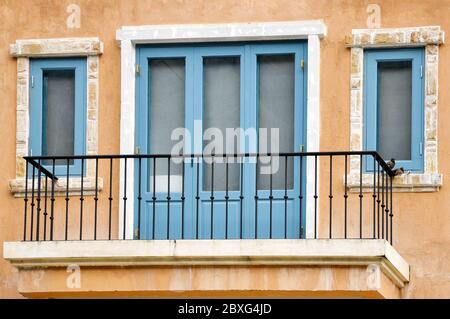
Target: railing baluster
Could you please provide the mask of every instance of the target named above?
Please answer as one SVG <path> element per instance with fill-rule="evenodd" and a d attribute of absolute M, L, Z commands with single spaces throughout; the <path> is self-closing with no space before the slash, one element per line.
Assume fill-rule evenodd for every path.
<path fill-rule="evenodd" d="M 228 204 L 229 198 L 228 194 L 229 182 L 228 173 L 229 175 L 229 166 L 228 157 L 225 157 L 225 154 L 224 157 L 226 161 L 226 183 L 225 204 L 226 207 L 225 212 L 225 238 L 228 239 Z"/>
<path fill-rule="evenodd" d="M 288 198 L 287 193 L 287 178 L 288 158 L 289 157 L 285 156 L 285 172 L 284 180 L 285 178 L 284 189 L 284 219 L 285 223 L 284 232 L 284 238 L 287 239 L 287 229 L 288 225 L 287 218 L 287 202 Z"/>
<path fill-rule="evenodd" d="M 196 198 L 195 196 L 196 202 L 196 239 L 199 239 L 199 198 L 200 200 L 199 193 L 199 170 L 200 170 L 199 166 L 200 158 L 197 158 L 196 169 Z"/>
<path fill-rule="evenodd" d="M 54 220 L 54 206 L 55 198 L 54 194 L 55 190 L 55 181 L 56 180 L 52 179 L 51 198 L 51 204 L 50 223 L 50 239 L 52 242 L 53 238 Z M 52 159 L 52 173 L 54 177 L 55 175 L 55 159 Z"/>
<path fill-rule="evenodd" d="M 347 188 L 348 182 L 348 157 L 349 156 L 345 155 L 345 159 L 344 178 L 344 238 L 347 239 L 347 218 L 348 200 L 348 186 Z"/>
<path fill-rule="evenodd" d="M 38 170 L 38 193 L 36 201 L 37 201 L 37 207 L 36 226 L 36 241 L 39 241 L 40 227 L 40 222 L 41 202 L 41 160 L 38 160 L 39 169 Z"/>
<path fill-rule="evenodd" d="M 82 239 L 82 233 L 83 219 L 83 215 L 84 193 L 84 159 L 81 159 L 81 180 L 80 199 L 80 226 L 79 237 L 81 241 Z"/>
<path fill-rule="evenodd" d="M 95 160 L 95 186 L 94 205 L 94 240 L 98 239 L 97 238 L 97 224 L 98 204 L 98 163 L 99 159 L 97 157 Z"/>
<path fill-rule="evenodd" d="M 390 242 L 391 246 L 393 243 L 392 232 L 393 224 L 392 226 L 393 213 L 392 208 L 393 204 L 392 199 L 392 190 L 393 186 L 392 185 L 393 181 L 393 177 L 390 177 L 390 211 Z"/>
<path fill-rule="evenodd" d="M 333 157 L 334 156 L 330 155 L 330 172 L 329 199 L 329 222 L 330 220 L 329 227 L 329 237 L 331 240 L 332 236 L 332 206 L 333 194 L 332 189 L 333 177 L 332 179 L 333 171 Z"/>
<path fill-rule="evenodd" d="M 315 163 L 315 167 L 314 176 L 315 176 L 314 183 L 314 238 L 317 239 L 317 210 L 318 202 L 317 204 L 318 198 L 318 193 L 317 195 L 318 190 L 318 186 L 317 183 L 318 183 L 317 179 L 318 177 L 317 166 L 318 159 L 316 154 L 314 159 Z"/>
<path fill-rule="evenodd" d="M 48 177 L 46 174 L 45 178 L 45 182 L 44 201 L 44 227 L 43 231 L 44 235 L 43 236 L 43 240 L 46 241 L 47 223 L 47 217 L 48 213 L 47 208 L 48 188 Z"/>
<path fill-rule="evenodd" d="M 383 170 L 382 173 L 382 187 L 381 191 L 382 195 L 381 210 L 381 238 L 384 239 L 384 216 L 385 200 L 384 202 L 385 195 L 384 197 L 385 192 L 384 188 L 385 182 L 385 174 Z"/>
<path fill-rule="evenodd" d="M 212 154 L 211 171 L 211 193 L 210 197 L 211 203 L 211 209 L 210 214 L 211 212 L 210 221 L 210 239 L 213 239 L 214 235 L 214 163 L 215 161 L 214 154 Z"/>
<path fill-rule="evenodd" d="M 300 156 L 300 163 L 299 182 L 299 208 L 299 239 L 302 239 L 304 235 L 303 232 L 303 184 L 303 156 Z"/>
<path fill-rule="evenodd" d="M 138 159 L 138 198 L 137 196 L 138 202 L 138 212 L 137 231 L 137 239 L 141 239 L 141 202 L 142 198 L 141 193 L 141 177 L 142 173 L 141 162 L 142 160 L 140 156 Z"/>
<path fill-rule="evenodd" d="M 385 237 L 388 242 L 389 239 L 389 231 L 388 233 L 389 225 L 389 198 L 388 194 L 389 190 L 389 185 L 390 177 L 386 172 L 386 192 L 385 197 L 386 195 L 385 210 L 385 220 L 386 224 L 385 227 L 386 233 Z"/>
<path fill-rule="evenodd" d="M 272 239 L 272 232 L 273 224 L 272 226 L 273 220 L 273 182 L 272 161 L 273 158 L 271 154 L 269 154 L 270 158 L 270 169 L 269 184 L 270 188 L 269 197 L 269 214 L 270 218 L 269 225 L 270 226 L 269 231 L 269 238 Z"/>
<path fill-rule="evenodd" d="M 33 166 L 32 175 L 32 191 L 31 210 L 31 217 L 30 222 L 31 220 L 30 229 L 30 240 L 33 241 L 33 236 L 34 220 L 34 216 L 35 198 L 35 166 Z"/>
<path fill-rule="evenodd" d="M 69 205 L 69 170 L 70 172 L 69 166 L 70 160 L 71 159 L 67 158 L 66 169 L 66 195 L 65 199 L 66 203 L 65 225 L 65 240 L 69 239 L 68 238 L 68 223 Z"/>
<path fill-rule="evenodd" d="M 244 170 L 243 166 L 244 158 L 240 156 L 240 197 L 239 195 L 240 201 L 240 239 L 243 239 L 243 198 L 244 200 L 243 191 L 243 168 Z"/>
<path fill-rule="evenodd" d="M 380 239 L 380 203 L 381 205 L 380 192 L 381 187 L 380 180 L 380 163 L 378 163 L 377 168 L 377 183 L 378 187 L 377 188 L 377 238 Z"/>
<path fill-rule="evenodd" d="M 153 157 L 153 166 L 152 177 L 153 181 L 152 186 L 153 184 L 152 207 L 152 238 L 155 239 L 155 231 L 156 227 L 155 223 L 156 219 L 155 215 L 156 207 L 156 157 Z"/>
<path fill-rule="evenodd" d="M 258 237 L 258 195 L 258 164 L 259 156 L 257 153 L 256 157 L 255 176 L 255 197 L 254 195 L 255 203 L 255 239 L 259 238 Z"/>
<path fill-rule="evenodd" d="M 360 225 L 360 239 L 364 238 L 363 237 L 362 234 L 363 216 L 363 202 L 362 183 L 363 165 L 363 157 L 364 156 L 360 155 L 360 181 L 359 190 L 360 188 L 359 197 L 359 207 L 360 219 L 359 217 Z"/>
<path fill-rule="evenodd" d="M 185 237 L 184 233 L 185 215 L 185 161 L 183 157 L 182 166 L 182 190 L 181 199 L 182 211 L 181 231 L 181 236 L 183 240 Z"/>
<path fill-rule="evenodd" d="M 24 224 L 23 237 L 23 241 L 26 241 L 26 236 L 27 218 L 28 200 L 28 168 L 29 164 L 27 160 L 25 160 L 25 185 L 24 204 Z"/>
<path fill-rule="evenodd" d="M 127 239 L 126 238 L 126 216 L 127 208 L 126 210 L 127 200 L 127 159 L 125 156 L 124 161 L 124 187 L 123 206 L 123 240 Z"/>
<path fill-rule="evenodd" d="M 169 239 L 170 237 L 170 203 L 171 199 L 170 188 L 170 183 L 171 173 L 170 168 L 171 164 L 171 160 L 170 155 L 167 159 L 168 171 L 167 175 L 168 179 L 167 196 L 167 234 L 166 239 Z"/>
<path fill-rule="evenodd" d="M 372 194 L 373 200 L 373 239 L 377 238 L 376 237 L 376 160 L 374 155 L 373 158 L 373 196 Z"/>
<path fill-rule="evenodd" d="M 112 226 L 112 200 L 113 202 L 112 193 L 112 189 L 113 173 L 112 175 L 113 169 L 113 158 L 110 158 L 110 162 L 109 179 L 109 195 L 108 199 L 109 203 L 109 218 L 108 235 L 108 239 L 111 240 Z"/>

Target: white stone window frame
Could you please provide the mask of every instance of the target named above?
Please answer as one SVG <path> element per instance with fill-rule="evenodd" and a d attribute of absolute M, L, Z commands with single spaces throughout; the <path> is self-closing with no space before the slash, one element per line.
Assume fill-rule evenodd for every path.
<path fill-rule="evenodd" d="M 431 192 L 438 191 L 442 185 L 443 177 L 438 170 L 438 79 L 439 45 L 444 43 L 445 34 L 439 26 L 424 26 L 422 27 L 378 29 L 352 29 L 352 35 L 345 38 L 346 44 L 351 50 L 350 95 L 350 151 L 359 151 L 363 149 L 364 133 L 364 100 L 363 96 L 364 92 L 364 64 L 364 50 L 370 48 L 390 48 L 423 47 L 425 51 L 425 58 L 424 75 L 425 79 L 424 98 L 424 169 L 423 173 L 410 173 L 395 177 L 393 181 L 393 192 Z M 360 156 L 353 156 L 350 161 L 350 171 L 348 177 L 348 188 L 352 191 L 360 191 Z M 363 174 L 362 182 L 364 191 L 373 191 L 373 174 Z"/>
<path fill-rule="evenodd" d="M 125 26 L 121 27 L 115 34 L 121 48 L 121 113 L 120 136 L 120 154 L 134 154 L 135 140 L 135 68 L 136 44 L 189 43 L 249 41 L 292 40 L 308 40 L 307 76 L 308 80 L 307 95 L 307 151 L 319 151 L 320 131 L 320 39 L 326 36 L 327 29 L 322 20 L 307 20 L 303 21 L 289 21 L 250 23 L 200 24 Z M 306 221 L 305 234 L 307 238 L 314 238 L 314 158 L 307 159 L 306 210 Z M 132 239 L 134 226 L 134 179 L 128 177 L 126 186 L 127 190 L 126 212 L 130 212 L 126 219 L 126 239 Z M 134 176 L 134 168 L 133 161 L 127 163 L 127 176 Z M 124 165 L 123 160 L 120 164 L 120 185 L 124 185 Z M 119 215 L 119 221 L 123 220 L 124 203 L 120 200 Z M 123 222 L 119 222 L 119 237 L 123 234 Z M 120 198 L 124 197 L 124 187 L 120 187 Z"/>
<path fill-rule="evenodd" d="M 17 197 L 24 196 L 25 188 L 25 161 L 23 157 L 29 155 L 29 113 L 30 102 L 29 95 L 30 58 L 69 57 L 87 57 L 87 69 L 86 90 L 87 94 L 86 127 L 86 155 L 98 155 L 98 107 L 99 85 L 99 57 L 103 52 L 103 43 L 96 37 L 82 38 L 25 39 L 21 39 L 10 45 L 10 55 L 17 58 L 17 94 L 16 117 L 16 161 L 15 178 L 9 181 L 10 191 Z M 83 180 L 84 194 L 89 196 L 95 193 L 95 165 L 87 160 L 86 165 L 86 175 Z M 81 188 L 81 177 L 70 177 L 69 195 L 75 195 L 79 193 Z M 67 183 L 66 177 L 61 177 L 55 184 L 55 196 L 65 194 Z M 98 186 L 101 190 L 104 182 L 99 177 Z M 28 188 L 31 188 L 31 178 L 29 173 Z"/>

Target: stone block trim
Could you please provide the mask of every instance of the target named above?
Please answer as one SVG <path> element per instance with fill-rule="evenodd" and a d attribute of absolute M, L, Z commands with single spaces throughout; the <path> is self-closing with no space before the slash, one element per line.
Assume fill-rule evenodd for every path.
<path fill-rule="evenodd" d="M 424 105 L 425 109 L 424 144 L 424 174 L 411 174 L 395 177 L 393 184 L 393 191 L 408 192 L 421 192 L 438 191 L 443 181 L 443 175 L 438 173 L 438 133 L 437 129 L 438 117 L 438 80 L 439 46 L 444 43 L 445 35 L 438 25 L 412 28 L 374 29 L 358 29 L 352 30 L 352 35 L 345 37 L 345 44 L 351 48 L 350 97 L 350 151 L 359 151 L 363 149 L 364 130 L 363 105 L 363 92 L 364 48 L 371 48 L 425 46 L 425 76 Z M 350 170 L 348 178 L 349 189 L 359 191 L 360 156 L 350 157 Z M 370 188 L 373 183 L 372 174 L 364 174 L 363 179 L 363 189 Z"/>
<path fill-rule="evenodd" d="M 10 45 L 10 55 L 17 57 L 40 57 L 63 56 L 96 56 L 103 53 L 103 43 L 97 38 L 56 38 L 54 39 L 35 39 L 17 40 L 16 43 Z"/>
<path fill-rule="evenodd" d="M 443 44 L 445 39 L 445 33 L 441 30 L 439 26 L 424 26 L 426 27 L 406 28 L 382 29 L 356 29 L 352 30 L 352 35 L 345 37 L 345 44 L 349 47 L 369 48 L 374 47 L 422 46 Z"/>
<path fill-rule="evenodd" d="M 99 88 L 99 56 L 103 51 L 103 43 L 97 38 L 59 38 L 57 39 L 40 39 L 18 40 L 10 46 L 10 54 L 17 58 L 17 94 L 16 117 L 16 177 L 9 184 L 10 191 L 17 196 L 21 196 L 25 188 L 25 162 L 23 157 L 28 155 L 29 145 L 29 80 L 30 64 L 29 59 L 36 57 L 64 57 L 83 56 L 87 57 L 87 96 L 86 155 L 94 155 L 98 154 L 98 110 Z M 86 164 L 87 181 L 94 185 L 95 166 L 88 161 Z M 69 185 L 71 192 L 75 194 L 80 185 Z M 90 186 L 86 185 L 88 191 Z"/>

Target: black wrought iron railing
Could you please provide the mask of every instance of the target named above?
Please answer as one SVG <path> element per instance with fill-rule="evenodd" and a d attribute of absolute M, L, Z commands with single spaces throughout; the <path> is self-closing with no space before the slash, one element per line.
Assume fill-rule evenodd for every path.
<path fill-rule="evenodd" d="M 25 156 L 26 168 L 23 226 L 23 241 L 145 239 L 217 239 L 306 238 L 385 239 L 393 243 L 393 211 L 392 182 L 394 173 L 376 151 L 355 152 L 311 152 L 268 154 L 190 155 L 155 155 L 149 154 L 127 155 L 41 156 Z M 357 176 L 349 174 L 351 161 L 361 164 Z"/>

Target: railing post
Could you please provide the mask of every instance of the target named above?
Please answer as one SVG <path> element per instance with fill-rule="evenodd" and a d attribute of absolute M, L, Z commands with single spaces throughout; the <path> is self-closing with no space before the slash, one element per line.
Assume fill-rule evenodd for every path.
<path fill-rule="evenodd" d="M 24 222 L 23 237 L 23 241 L 26 241 L 26 236 L 27 218 L 28 199 L 28 160 L 25 160 L 25 185 L 24 204 Z"/>
<path fill-rule="evenodd" d="M 333 182 L 333 157 L 334 156 L 330 155 L 330 176 L 329 195 L 329 237 L 331 240 L 332 236 L 332 210 L 333 192 L 333 188 L 332 190 Z"/>
<path fill-rule="evenodd" d="M 54 219 L 54 210 L 55 198 L 54 194 L 55 190 L 55 180 L 56 179 L 52 178 L 51 199 L 51 205 L 50 224 L 50 238 L 51 242 L 53 239 Z M 52 159 L 52 173 L 54 177 L 55 175 L 55 159 Z"/>
<path fill-rule="evenodd" d="M 95 185 L 94 204 L 94 240 L 98 239 L 97 238 L 97 220 L 98 200 L 98 164 L 99 160 L 97 157 L 95 160 Z"/>
<path fill-rule="evenodd" d="M 37 207 L 36 226 L 36 241 L 39 241 L 40 227 L 40 222 L 41 202 L 41 169 L 39 168 L 38 171 L 38 193 L 36 201 L 37 201 Z M 39 167 L 40 167 L 41 161 L 42 160 L 38 160 Z"/>
<path fill-rule="evenodd" d="M 347 236 L 347 217 L 348 199 L 348 186 L 347 188 L 348 181 L 348 177 L 347 173 L 348 169 L 348 155 L 345 155 L 345 165 L 344 171 L 345 169 L 344 182 L 344 237 L 346 240 Z"/>
<path fill-rule="evenodd" d="M 390 188 L 390 222 L 390 243 L 392 246 L 393 242 L 393 236 L 392 238 L 393 226 L 392 222 L 393 216 L 393 212 L 392 208 L 393 204 L 392 197 L 393 190 L 392 192 L 393 185 L 392 187 L 393 177 L 391 177 Z"/>
<path fill-rule="evenodd" d="M 31 210 L 30 229 L 30 240 L 33 241 L 33 236 L 34 220 L 34 216 L 35 198 L 35 167 L 33 164 L 32 177 L 32 191 Z"/>
<path fill-rule="evenodd" d="M 84 159 L 81 159 L 81 177 L 80 196 L 80 224 L 79 237 L 81 241 L 82 239 L 83 214 L 84 192 Z"/>
<path fill-rule="evenodd" d="M 66 203 L 65 225 L 65 240 L 69 239 L 68 238 L 68 222 L 69 204 L 69 164 L 70 160 L 71 159 L 67 158 L 66 169 L 66 195 L 65 199 Z"/>
<path fill-rule="evenodd" d="M 170 237 L 170 202 L 171 198 L 170 187 L 171 186 L 170 183 L 171 174 L 170 169 L 171 160 L 170 155 L 167 160 L 168 170 L 167 176 L 168 181 L 167 196 L 167 235 L 166 239 L 169 239 Z"/>
<path fill-rule="evenodd" d="M 44 201 L 44 227 L 43 231 L 44 233 L 43 237 L 44 241 L 46 241 L 47 223 L 47 214 L 48 216 L 47 207 L 48 188 L 48 177 L 46 174 L 45 178 L 45 182 Z"/>
<path fill-rule="evenodd" d="M 112 226 L 112 200 L 113 202 L 112 194 L 112 189 L 113 173 L 112 175 L 113 167 L 113 158 L 110 158 L 110 162 L 109 179 L 109 195 L 108 199 L 109 203 L 109 218 L 108 235 L 108 239 L 111 240 Z"/>

